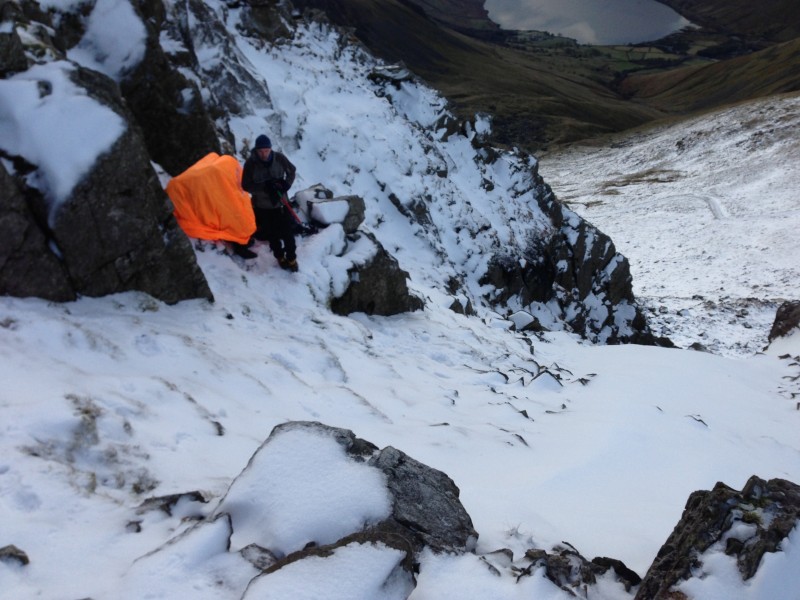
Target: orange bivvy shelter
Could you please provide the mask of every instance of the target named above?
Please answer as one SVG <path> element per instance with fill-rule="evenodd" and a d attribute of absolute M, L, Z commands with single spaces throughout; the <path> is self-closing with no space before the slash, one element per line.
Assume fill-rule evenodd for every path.
<path fill-rule="evenodd" d="M 255 219 L 249 194 L 241 188 L 241 177 L 242 167 L 233 156 L 212 153 L 208 154 L 186 170 L 169 181 L 166 187 L 166 191 L 174 206 L 174 214 L 181 228 L 190 237 L 208 240 L 223 240 L 244 244 L 248 243 L 256 228 Z"/>

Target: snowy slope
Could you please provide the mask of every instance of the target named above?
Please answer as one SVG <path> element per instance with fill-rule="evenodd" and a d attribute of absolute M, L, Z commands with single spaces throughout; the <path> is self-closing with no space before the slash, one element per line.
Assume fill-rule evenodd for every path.
<path fill-rule="evenodd" d="M 388 103 L 365 79 L 373 63 L 328 30 L 313 25 L 280 47 L 257 47 L 239 38 L 239 49 L 270 89 L 272 105 L 229 120 L 239 149 L 265 128 L 299 166 L 299 187 L 321 181 L 339 193 L 358 192 L 370 203 L 365 227 L 376 233 L 410 273 L 413 290 L 427 299 L 425 311 L 386 318 L 332 315 L 326 304 L 344 282 L 349 264 L 343 230 L 335 225 L 299 243 L 299 273 L 280 272 L 263 244 L 255 247 L 260 257 L 247 264 L 212 243 L 196 243 L 198 259 L 217 302 L 194 301 L 168 306 L 136 293 L 59 305 L 33 299 L 0 299 L 0 548 L 10 543 L 27 553 L 29 565 L 0 560 L 0 587 L 4 598 L 242 598 L 245 594 L 289 598 L 314 597 L 314 590 L 351 589 L 350 598 L 402 597 L 400 586 L 382 590 L 369 576 L 393 563 L 391 553 L 349 547 L 331 568 L 322 561 L 285 570 L 272 586 L 246 588 L 255 571 L 228 543 L 223 520 L 192 527 L 199 517 L 210 515 L 274 426 L 289 420 L 314 420 L 351 430 L 380 447 L 391 445 L 452 477 L 479 534 L 478 554 L 509 547 L 517 559 L 527 550 L 569 542 L 587 557 L 610 555 L 642 575 L 678 519 L 689 493 L 721 481 L 739 489 L 751 474 L 800 481 L 800 451 L 794 395 L 800 393 L 797 362 L 777 354 L 800 354 L 796 336 L 776 353 L 732 357 L 637 346 L 593 347 L 564 332 L 530 337 L 509 331 L 510 322 L 483 308 L 475 318 L 451 313 L 441 285 L 450 277 L 479 273 L 489 248 L 512 242 L 539 223 L 523 197 L 507 193 L 525 183 L 510 158 L 486 167 L 464 137 L 431 146 L 423 132 L 442 114 L 441 98 L 421 86 L 406 86 Z M 424 556 L 413 598 L 569 598 L 541 575 L 516 581 L 508 570 L 496 578 L 477 557 Z M 724 590 L 711 597 L 768 599 L 769 585 L 792 590 L 800 554 L 795 536 L 763 566 L 768 582 L 744 587 L 730 575 L 730 559 L 715 551 L 704 584 Z M 432 239 L 385 200 L 385 187 L 404 199 L 429 193 L 445 199 L 430 211 L 443 235 Z M 324 539 L 330 528 L 307 498 L 297 495 L 285 516 L 299 528 L 280 532 L 295 542 L 307 534 Z M 185 498 L 168 513 L 144 505 L 146 498 L 199 491 L 209 502 Z M 631 598 L 631 594 L 609 578 L 592 591 L 592 598 Z M 306 457 L 282 456 L 284 472 L 307 467 Z M 244 499 L 258 506 L 267 485 Z M 791 185 L 791 173 L 782 171 L 776 185 Z M 472 278 L 464 277 L 472 294 L 482 293 Z M 373 483 L 357 480 L 367 496 Z M 237 12 L 226 13 L 234 31 Z M 673 287 L 692 281 L 682 274 Z"/>
<path fill-rule="evenodd" d="M 208 514 L 273 426 L 287 420 L 315 420 L 350 429 L 379 446 L 392 445 L 453 477 L 479 534 L 480 553 L 508 547 L 518 556 L 531 547 L 549 548 L 565 539 L 587 556 L 614 556 L 642 574 L 679 517 L 688 493 L 722 481 L 739 488 L 751 474 L 800 480 L 796 411 L 783 376 L 798 374 L 788 361 L 765 355 L 740 360 L 652 347 L 589 347 L 564 334 L 551 334 L 530 345 L 496 321 L 466 317 L 433 307 L 419 313 L 387 318 L 335 317 L 316 299 L 322 268 L 287 275 L 261 258 L 250 270 L 208 246 L 197 255 L 218 301 L 213 306 L 199 301 L 168 307 L 136 293 L 57 306 L 35 300 L 2 299 L 2 460 L 0 464 L 0 508 L 3 514 L 3 542 L 15 544 L 29 555 L 32 564 L 20 569 L 0 562 L 0 582 L 11 598 L 62 597 L 117 598 L 142 586 L 140 569 L 127 574 L 137 559 L 157 549 L 189 525 L 179 519 L 186 514 Z M 238 598 L 247 572 L 243 563 L 221 567 L 234 559 L 223 546 L 199 546 L 169 557 L 166 563 L 191 574 L 196 552 L 230 575 L 224 591 L 194 578 L 163 578 L 160 598 L 191 594 L 197 597 Z M 211 501 L 167 516 L 157 511 L 137 512 L 144 498 L 199 490 Z M 455 578 L 462 562 L 442 565 L 432 556 L 429 573 L 424 563 L 417 593 L 422 598 Z M 303 264 L 315 263 L 337 232 L 330 229 L 300 247 Z M 296 518 L 301 519 L 307 504 L 298 500 Z M 475 584 L 487 574 L 472 566 Z M 553 588 L 546 597 L 566 597 Z M 511 582 L 497 579 L 498 592 Z M 618 589 L 608 597 L 628 597 Z"/>
<path fill-rule="evenodd" d="M 796 133 L 800 124 L 800 96 L 795 94 L 744 103 L 718 112 L 591 143 L 580 144 L 540 157 L 540 171 L 562 201 L 613 238 L 620 252 L 630 259 L 636 298 L 654 310 L 652 324 L 683 347 L 698 342 L 715 352 L 737 355 L 752 354 L 764 348 L 777 305 L 783 300 L 797 299 L 800 270 L 800 144 Z"/>

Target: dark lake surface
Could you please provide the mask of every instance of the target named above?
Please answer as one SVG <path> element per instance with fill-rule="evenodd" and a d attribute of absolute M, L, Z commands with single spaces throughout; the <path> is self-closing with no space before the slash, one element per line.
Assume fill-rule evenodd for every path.
<path fill-rule="evenodd" d="M 579 43 L 601 45 L 635 43 L 656 40 L 689 25 L 690 22 L 668 7 L 654 0 L 486 0 L 484 5 L 491 19 L 505 29 L 546 31 L 576 39 Z"/>

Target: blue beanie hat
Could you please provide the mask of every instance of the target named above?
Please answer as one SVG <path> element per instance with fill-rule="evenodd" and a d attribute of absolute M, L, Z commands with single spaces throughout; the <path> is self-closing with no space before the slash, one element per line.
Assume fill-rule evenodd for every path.
<path fill-rule="evenodd" d="M 268 148 L 273 148 L 270 140 L 267 136 L 262 134 L 257 137 L 255 144 L 255 149 Z"/>

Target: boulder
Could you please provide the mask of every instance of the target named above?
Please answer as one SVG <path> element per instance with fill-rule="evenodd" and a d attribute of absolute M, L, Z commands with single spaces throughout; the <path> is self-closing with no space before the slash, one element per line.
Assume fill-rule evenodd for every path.
<path fill-rule="evenodd" d="M 445 473 L 429 467 L 391 446 L 380 450 L 372 443 L 357 437 L 352 431 L 315 422 L 298 421 L 277 425 L 240 476 L 233 483 L 214 514 L 221 514 L 231 509 L 234 540 L 246 546 L 256 543 L 275 557 L 271 572 L 307 557 L 323 555 L 352 543 L 382 544 L 405 552 L 408 566 L 425 547 L 437 552 L 463 553 L 474 549 L 478 536 L 466 511 L 459 499 L 460 490 Z M 292 536 L 293 546 L 267 532 L 253 531 L 272 521 L 261 518 L 251 496 L 257 492 L 264 500 L 263 512 L 275 501 L 268 491 L 259 491 L 258 484 L 272 467 L 284 470 L 314 464 L 308 455 L 321 438 L 331 440 L 343 449 L 346 461 L 361 465 L 356 469 L 332 462 L 326 476 L 348 476 L 349 484 L 330 479 L 326 483 L 334 491 L 320 490 L 320 479 L 305 479 L 301 486 L 295 481 L 292 487 L 300 495 L 293 504 L 324 507 L 324 510 L 334 510 L 330 504 L 334 503 L 342 514 L 336 525 L 320 525 L 316 532 L 311 525 L 313 515 L 308 515 L 302 527 L 311 527 L 302 537 Z M 364 505 L 356 507 L 352 501 L 341 507 L 341 485 L 362 489 L 358 501 Z M 350 521 L 350 511 L 383 515 L 376 519 Z M 384 489 L 388 503 L 381 509 L 374 486 Z M 303 456 L 288 456 L 285 448 L 293 448 Z M 281 444 L 273 455 L 270 445 L 279 438 Z M 313 541 L 302 547 L 296 542 L 304 537 Z M 244 505 L 248 506 L 244 515 L 238 513 Z M 332 538 L 331 533 L 334 528 L 340 533 Z M 282 505 L 281 510 L 291 512 L 291 508 Z"/>
<path fill-rule="evenodd" d="M 782 479 L 763 480 L 753 475 L 740 492 L 718 482 L 712 491 L 697 491 L 691 494 L 680 520 L 659 552 L 639 587 L 635 600 L 666 600 L 674 597 L 673 588 L 699 571 L 702 566 L 704 553 L 715 549 L 735 558 L 742 580 L 746 581 L 754 576 L 765 553 L 779 551 L 781 543 L 800 520 L 800 486 Z"/>
<path fill-rule="evenodd" d="M 419 462 L 393 447 L 386 447 L 370 460 L 369 464 L 379 469 L 385 473 L 393 501 L 393 510 L 389 521 L 397 532 L 410 542 L 417 551 L 427 547 L 435 551 L 473 551 L 478 537 L 470 518 L 459 499 L 460 491 L 451 478 L 444 473 Z"/>
<path fill-rule="evenodd" d="M 108 150 L 101 153 L 64 199 L 47 197 L 26 183 L 40 166 L 27 163 L 19 156 L 8 157 L 15 166 L 16 176 L 0 175 L 4 198 L 0 211 L 0 228 L 8 236 L 0 247 L 0 293 L 22 297 L 36 296 L 54 300 L 71 300 L 79 295 L 99 296 L 128 291 L 141 291 L 167 303 L 193 298 L 214 299 L 205 278 L 198 266 L 191 244 L 174 219 L 171 206 L 153 168 L 141 134 L 114 81 L 98 72 L 76 66 L 68 72 L 71 82 L 102 109 L 109 109 L 121 118 L 125 129 Z M 46 95 L 49 81 L 41 81 L 40 87 Z"/>
<path fill-rule="evenodd" d="M 68 301 L 76 299 L 76 294 L 71 284 L 66 266 L 49 248 L 49 241 L 41 222 L 31 209 L 25 197 L 0 161 L 0 294 L 21 297 L 36 296 L 53 301 Z M 40 195 L 35 195 L 38 205 L 43 207 L 44 201 Z"/>
<path fill-rule="evenodd" d="M 771 342 L 778 338 L 788 335 L 791 331 L 800 327 L 800 301 L 785 301 L 778 307 L 775 319 L 768 337 L 769 341 Z"/>
<path fill-rule="evenodd" d="M 24 551 L 13 545 L 9 545 L 4 547 L 0 548 L 0 562 L 11 563 L 15 563 L 22 566 L 26 566 L 31 562 L 28 556 Z"/>
<path fill-rule="evenodd" d="M 338 315 L 346 315 L 356 312 L 361 312 L 371 315 L 387 316 L 422 309 L 424 305 L 423 301 L 410 293 L 407 283 L 408 273 L 400 268 L 396 259 L 390 255 L 375 237 L 366 233 L 358 233 L 359 239 L 368 239 L 375 247 L 375 254 L 362 264 L 353 266 L 348 272 L 350 282 L 344 293 L 331 301 L 331 310 Z"/>
<path fill-rule="evenodd" d="M 293 197 L 293 201 L 299 209 L 314 225 L 324 227 L 336 223 L 341 224 L 346 234 L 354 234 L 364 220 L 366 208 L 363 198 L 355 195 L 335 196 L 332 191 L 319 184 L 300 191 Z"/>

